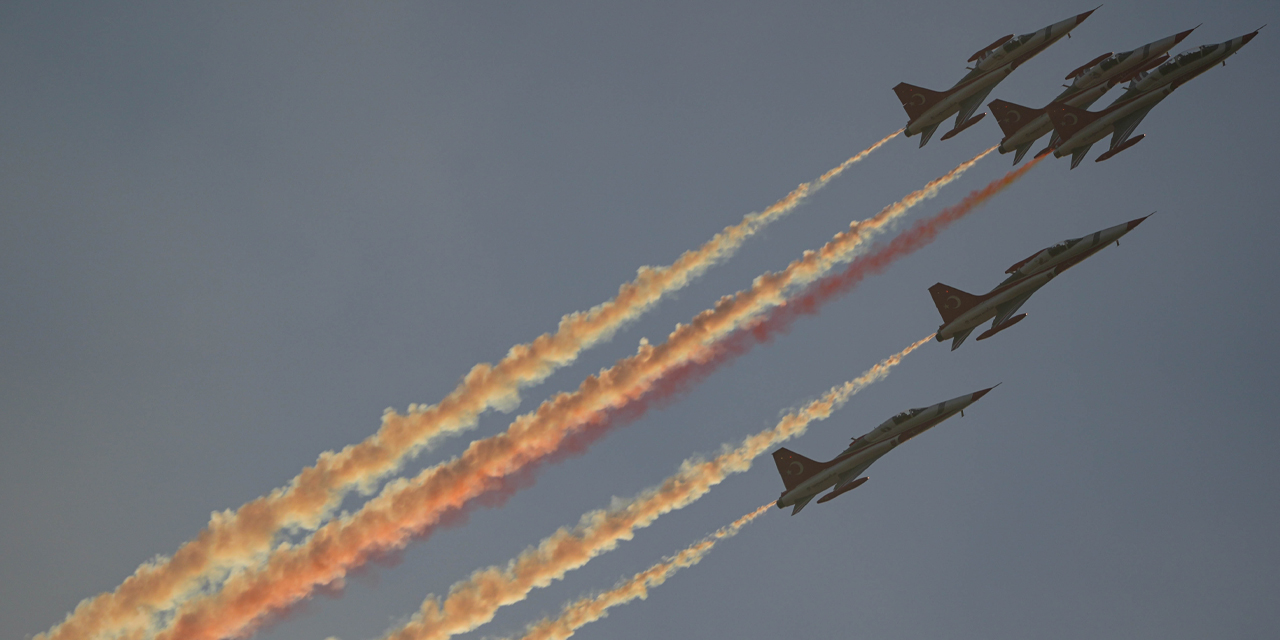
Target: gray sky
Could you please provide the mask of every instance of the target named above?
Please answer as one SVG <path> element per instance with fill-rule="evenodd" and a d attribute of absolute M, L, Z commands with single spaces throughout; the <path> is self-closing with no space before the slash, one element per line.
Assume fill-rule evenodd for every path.
<path fill-rule="evenodd" d="M 1 7 L 0 283 L 1 306 L 0 617 L 10 638 L 47 630 L 81 599 L 115 587 L 143 561 L 172 551 L 203 528 L 211 511 L 235 507 L 282 484 L 320 454 L 373 433 L 384 407 L 438 401 L 470 367 L 554 327 L 561 315 L 603 302 L 641 266 L 670 260 L 906 123 L 891 87 L 901 81 L 942 90 L 962 75 L 965 57 L 1003 34 L 1030 32 L 1093 5 L 902 3 L 551 4 L 213 4 L 113 6 L 10 2 Z M 1277 123 L 1276 33 L 1266 30 L 1237 56 L 1174 93 L 1142 123 L 1143 143 L 1105 163 L 1049 161 L 935 242 L 716 374 L 678 402 L 604 438 L 586 455 L 543 470 L 535 487 L 353 578 L 342 596 L 313 599 L 260 638 L 370 638 L 475 568 L 504 560 L 590 509 L 660 481 L 684 459 L 770 426 L 779 414 L 933 331 L 940 321 L 925 289 L 937 280 L 979 294 L 999 282 L 1006 267 L 1040 248 L 1159 210 L 1149 223 L 1037 294 L 1018 328 L 954 352 L 932 343 L 790 448 L 822 460 L 891 414 L 1004 382 L 972 410 L 876 463 L 864 488 L 792 518 L 775 510 L 651 595 L 581 632 L 584 637 L 1084 638 L 1262 638 L 1280 627 L 1278 426 L 1268 403 L 1277 389 Z M 677 297 L 525 396 L 525 411 L 736 290 L 1000 140 L 991 118 L 947 142 L 896 139 Z M 1277 20 L 1274 2 L 1109 2 L 1073 33 L 1009 77 L 991 96 L 1038 108 L 1058 93 L 1064 73 L 1104 52 L 1125 50 L 1203 23 L 1179 49 L 1225 40 Z M 761 463 L 470 635 L 506 635 L 585 592 L 605 588 L 774 497 L 782 488 L 771 461 Z M 989 157 L 914 216 L 929 215 L 1007 171 L 1011 156 Z M 414 461 L 413 471 L 461 451 L 461 437 Z M 504 430 L 512 415 L 486 414 L 474 438 Z"/>

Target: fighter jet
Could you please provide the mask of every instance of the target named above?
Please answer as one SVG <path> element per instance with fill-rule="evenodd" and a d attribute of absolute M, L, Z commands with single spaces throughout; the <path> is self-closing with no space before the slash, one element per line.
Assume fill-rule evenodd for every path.
<path fill-rule="evenodd" d="M 776 504 L 779 509 L 793 505 L 792 515 L 796 515 L 818 494 L 833 486 L 833 491 L 818 500 L 819 505 L 864 484 L 869 478 L 857 477 L 881 457 L 899 445 L 958 413 L 988 393 L 993 387 L 945 401 L 930 407 L 911 409 L 894 416 L 864 435 L 857 438 L 839 455 L 827 462 L 818 462 L 808 459 L 785 448 L 780 448 L 772 454 L 785 487 Z"/>
<path fill-rule="evenodd" d="M 1113 87 L 1135 78 L 1141 73 L 1154 68 L 1169 58 L 1167 52 L 1191 33 L 1193 28 L 1125 52 L 1103 54 L 1072 71 L 1064 78 L 1073 82 L 1052 101 L 1084 109 L 1089 107 Z M 1034 109 L 997 99 L 989 103 L 990 110 L 1005 135 L 999 147 L 1000 154 L 1016 152 L 1013 164 L 1018 164 L 1037 139 L 1052 131 L 1054 127 L 1044 109 Z M 1054 137 L 1050 143 L 1051 148 L 1059 141 Z"/>
<path fill-rule="evenodd" d="M 1124 93 L 1105 109 L 1098 112 L 1090 112 L 1067 103 L 1055 102 L 1047 106 L 1045 110 L 1061 142 L 1051 148 L 1056 158 L 1072 155 L 1071 169 L 1076 168 L 1094 143 L 1111 134 L 1110 149 L 1094 161 L 1101 162 L 1135 145 L 1145 138 L 1145 134 L 1129 139 L 1140 123 L 1154 106 L 1183 84 L 1227 59 L 1257 35 L 1255 31 L 1222 43 L 1202 46 L 1198 49 L 1182 53 L 1153 70 L 1134 79 Z"/>
<path fill-rule="evenodd" d="M 1010 327 L 1024 319 L 1027 314 L 1013 315 L 1032 295 L 1056 276 L 1104 248 L 1135 228 L 1149 215 L 1078 238 L 1070 239 L 1040 251 L 1008 268 L 1006 273 L 1011 275 L 990 292 L 981 296 L 970 294 L 939 282 L 928 289 L 943 320 L 935 337 L 940 342 L 951 339 L 953 351 L 960 346 L 973 330 L 988 319 L 994 318 L 990 329 L 980 335 L 977 340 L 984 340 Z"/>
<path fill-rule="evenodd" d="M 1070 32 L 1094 12 L 1091 10 L 1031 33 L 1016 37 L 1011 34 L 997 40 L 971 56 L 968 61 L 975 63 L 968 74 L 949 90 L 938 92 L 902 83 L 893 88 L 910 118 L 904 132 L 909 137 L 922 133 L 920 147 L 924 146 L 941 123 L 952 114 L 957 114 L 954 128 L 941 138 L 946 140 L 979 121 L 986 113 L 973 117 L 974 113 L 992 89 L 1016 68 Z"/>

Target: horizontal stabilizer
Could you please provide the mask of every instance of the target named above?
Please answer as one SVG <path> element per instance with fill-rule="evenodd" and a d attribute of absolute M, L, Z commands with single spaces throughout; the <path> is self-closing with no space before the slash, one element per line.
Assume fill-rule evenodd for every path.
<path fill-rule="evenodd" d="M 973 329 L 970 329 L 959 333 L 955 335 L 952 342 L 951 351 L 956 350 L 965 340 L 971 333 Z"/>
<path fill-rule="evenodd" d="M 1015 166 L 1023 159 L 1033 143 L 1029 142 L 1021 146 L 1016 149 L 1015 156 L 1013 163 Z"/>
<path fill-rule="evenodd" d="M 797 514 L 811 501 L 814 496 L 810 495 L 798 501 L 794 505 L 793 510 L 791 514 L 793 516 Z"/>
<path fill-rule="evenodd" d="M 927 143 L 935 131 L 940 127 L 940 123 L 927 127 L 922 130 L 919 146 L 921 149 Z"/>
<path fill-rule="evenodd" d="M 997 99 L 987 104 L 1006 137 L 1011 136 L 1035 119 L 1044 113 L 1044 109 L 1034 109 Z"/>
<path fill-rule="evenodd" d="M 1088 144 L 1077 147 L 1073 149 L 1070 169 L 1076 168 L 1081 163 L 1093 144 Z"/>

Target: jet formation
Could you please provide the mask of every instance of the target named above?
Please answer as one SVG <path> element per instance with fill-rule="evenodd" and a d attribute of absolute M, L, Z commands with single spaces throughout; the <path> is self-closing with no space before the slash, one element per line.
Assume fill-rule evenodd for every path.
<path fill-rule="evenodd" d="M 1027 314 L 1014 315 L 1033 294 L 1055 277 L 1112 244 L 1141 224 L 1149 215 L 1080 237 L 1069 239 L 1039 251 L 1012 265 L 1005 272 L 1009 276 L 988 293 L 978 296 L 938 282 L 928 289 L 944 322 L 935 334 L 938 341 L 952 340 L 953 351 L 981 324 L 990 319 L 992 326 L 976 339 L 984 340 L 1020 322 Z M 834 490 L 817 500 L 820 505 L 864 484 L 869 478 L 859 476 L 882 456 L 906 441 L 960 412 L 989 392 L 988 388 L 924 408 L 911 409 L 894 416 L 852 442 L 841 454 L 826 462 L 817 462 L 782 447 L 772 453 L 785 487 L 776 504 L 777 508 L 793 507 L 792 516 L 798 513 L 816 496 L 830 487 Z"/>
<path fill-rule="evenodd" d="M 1260 29 L 1220 43 L 1204 45 L 1169 58 L 1168 51 L 1192 34 L 1196 27 L 1120 53 L 1107 52 L 1070 71 L 1064 78 L 1073 82 L 1043 108 L 1035 109 L 998 99 L 987 104 L 1004 135 L 998 148 L 1001 154 L 1015 153 L 1014 164 L 1020 163 L 1037 139 L 1052 133 L 1049 145 L 1036 155 L 1072 156 L 1071 169 L 1078 166 L 1094 143 L 1111 134 L 1110 149 L 1095 160 L 1101 162 L 1137 144 L 1146 134 L 1131 137 L 1150 110 L 1183 84 L 1226 60 L 1255 37 Z M 1018 67 L 1081 25 L 1096 8 L 1021 36 L 1006 35 L 970 56 L 968 73 L 947 91 L 933 91 L 902 82 L 893 88 L 909 118 L 904 130 L 906 137 L 921 136 L 920 147 L 925 145 L 942 122 L 955 113 L 955 126 L 940 138 L 945 141 L 982 120 L 986 113 L 974 114 L 991 91 Z M 1113 88 L 1128 82 L 1126 90 L 1110 105 L 1097 113 L 1086 110 Z"/>
<path fill-rule="evenodd" d="M 1035 156 L 1071 157 L 1071 169 L 1076 168 L 1094 144 L 1110 134 L 1110 148 L 1095 160 L 1102 162 L 1139 143 L 1146 135 L 1131 136 L 1150 111 L 1183 84 L 1225 61 L 1256 37 L 1260 29 L 1217 44 L 1207 44 L 1170 57 L 1168 52 L 1192 34 L 1195 27 L 1119 53 L 1106 52 L 1072 70 L 1063 78 L 1072 82 L 1041 110 L 997 99 L 988 105 L 1004 135 L 998 148 L 1001 154 L 1014 153 L 1014 165 L 1020 163 L 1038 139 L 1050 134 L 1049 144 Z M 1141 224 L 1149 215 L 1042 249 L 1006 269 L 1007 278 L 983 295 L 971 294 L 939 282 L 928 289 L 943 321 L 935 335 L 937 342 L 951 341 L 951 351 L 957 349 L 973 331 L 990 319 L 992 325 L 976 339 L 981 342 L 1021 322 L 1028 314 L 1018 312 L 1031 296 L 1057 276 L 1114 243 Z M 1087 11 L 1022 36 L 1005 35 L 969 57 L 968 73 L 946 91 L 933 91 L 902 82 L 893 88 L 909 119 L 903 130 L 907 137 L 919 135 L 922 148 L 945 120 L 955 115 L 954 127 L 940 138 L 946 141 L 980 121 L 986 114 L 973 115 L 991 91 L 1018 67 L 1071 32 L 1095 11 Z M 831 488 L 817 503 L 825 503 L 864 484 L 869 478 L 860 476 L 867 468 L 897 446 L 960 412 L 990 391 L 990 387 L 927 407 L 904 411 L 856 439 L 841 453 L 827 462 L 816 462 L 783 447 L 772 453 L 785 488 L 775 504 L 779 508 L 792 507 L 792 516 L 800 512 L 814 497 Z M 1099 111 L 1087 110 L 1113 88 L 1127 83 L 1126 89 L 1110 105 Z"/>
<path fill-rule="evenodd" d="M 1133 146 L 1145 138 L 1145 134 L 1129 139 L 1138 126 L 1150 111 L 1181 85 L 1221 63 L 1225 66 L 1225 60 L 1254 38 L 1259 31 L 1255 31 L 1221 43 L 1207 45 L 1181 54 L 1150 71 L 1141 72 L 1111 105 L 1099 112 L 1090 112 L 1081 107 L 1062 102 L 1051 102 L 1045 109 L 1058 138 L 1045 152 L 1051 151 L 1057 159 L 1070 155 L 1072 169 L 1079 165 L 1093 144 L 1111 134 L 1110 149 L 1098 157 L 1097 162 L 1104 161 Z"/>
<path fill-rule="evenodd" d="M 1157 66 L 1168 59 L 1167 51 L 1191 34 L 1192 29 L 1147 44 L 1129 51 L 1118 53 L 1106 53 L 1068 73 L 1065 78 L 1073 82 L 1050 103 L 1063 104 L 1086 110 L 1114 86 L 1138 77 L 1141 73 Z M 1003 154 L 1015 152 L 1014 165 L 1019 163 L 1035 141 L 1054 130 L 1054 126 L 1045 109 L 1032 109 L 997 99 L 988 105 L 997 123 L 1005 134 L 998 149 Z M 1061 141 L 1055 132 L 1049 144 L 1050 149 Z"/>

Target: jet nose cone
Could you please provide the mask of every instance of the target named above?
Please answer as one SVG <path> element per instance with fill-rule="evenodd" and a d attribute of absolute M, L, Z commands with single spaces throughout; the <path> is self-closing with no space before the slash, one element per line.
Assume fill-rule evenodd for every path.
<path fill-rule="evenodd" d="M 1132 220 L 1127 223 L 1126 233 L 1134 229 L 1149 217 L 1155 213 L 1153 213 L 1138 219 Z"/>
<path fill-rule="evenodd" d="M 1091 14 L 1097 10 L 1097 8 L 1077 15 L 1076 20 L 1077 24 L 1081 23 L 1088 18 Z M 1102 7 L 1100 4 L 1098 8 Z"/>
<path fill-rule="evenodd" d="M 971 402 L 975 402 L 980 399 L 992 390 L 997 386 L 999 386 L 999 384 L 992 387 L 982 390 L 975 392 L 971 395 Z"/>
<path fill-rule="evenodd" d="M 1248 34 L 1242 35 L 1242 45 L 1246 44 L 1252 40 L 1257 34 L 1258 36 L 1258 31 L 1255 31 Z"/>
<path fill-rule="evenodd" d="M 1175 35 L 1175 39 L 1174 44 L 1179 43 L 1191 34 L 1199 25 L 1197 27 L 1193 27 L 1192 29 L 1181 32 Z"/>

